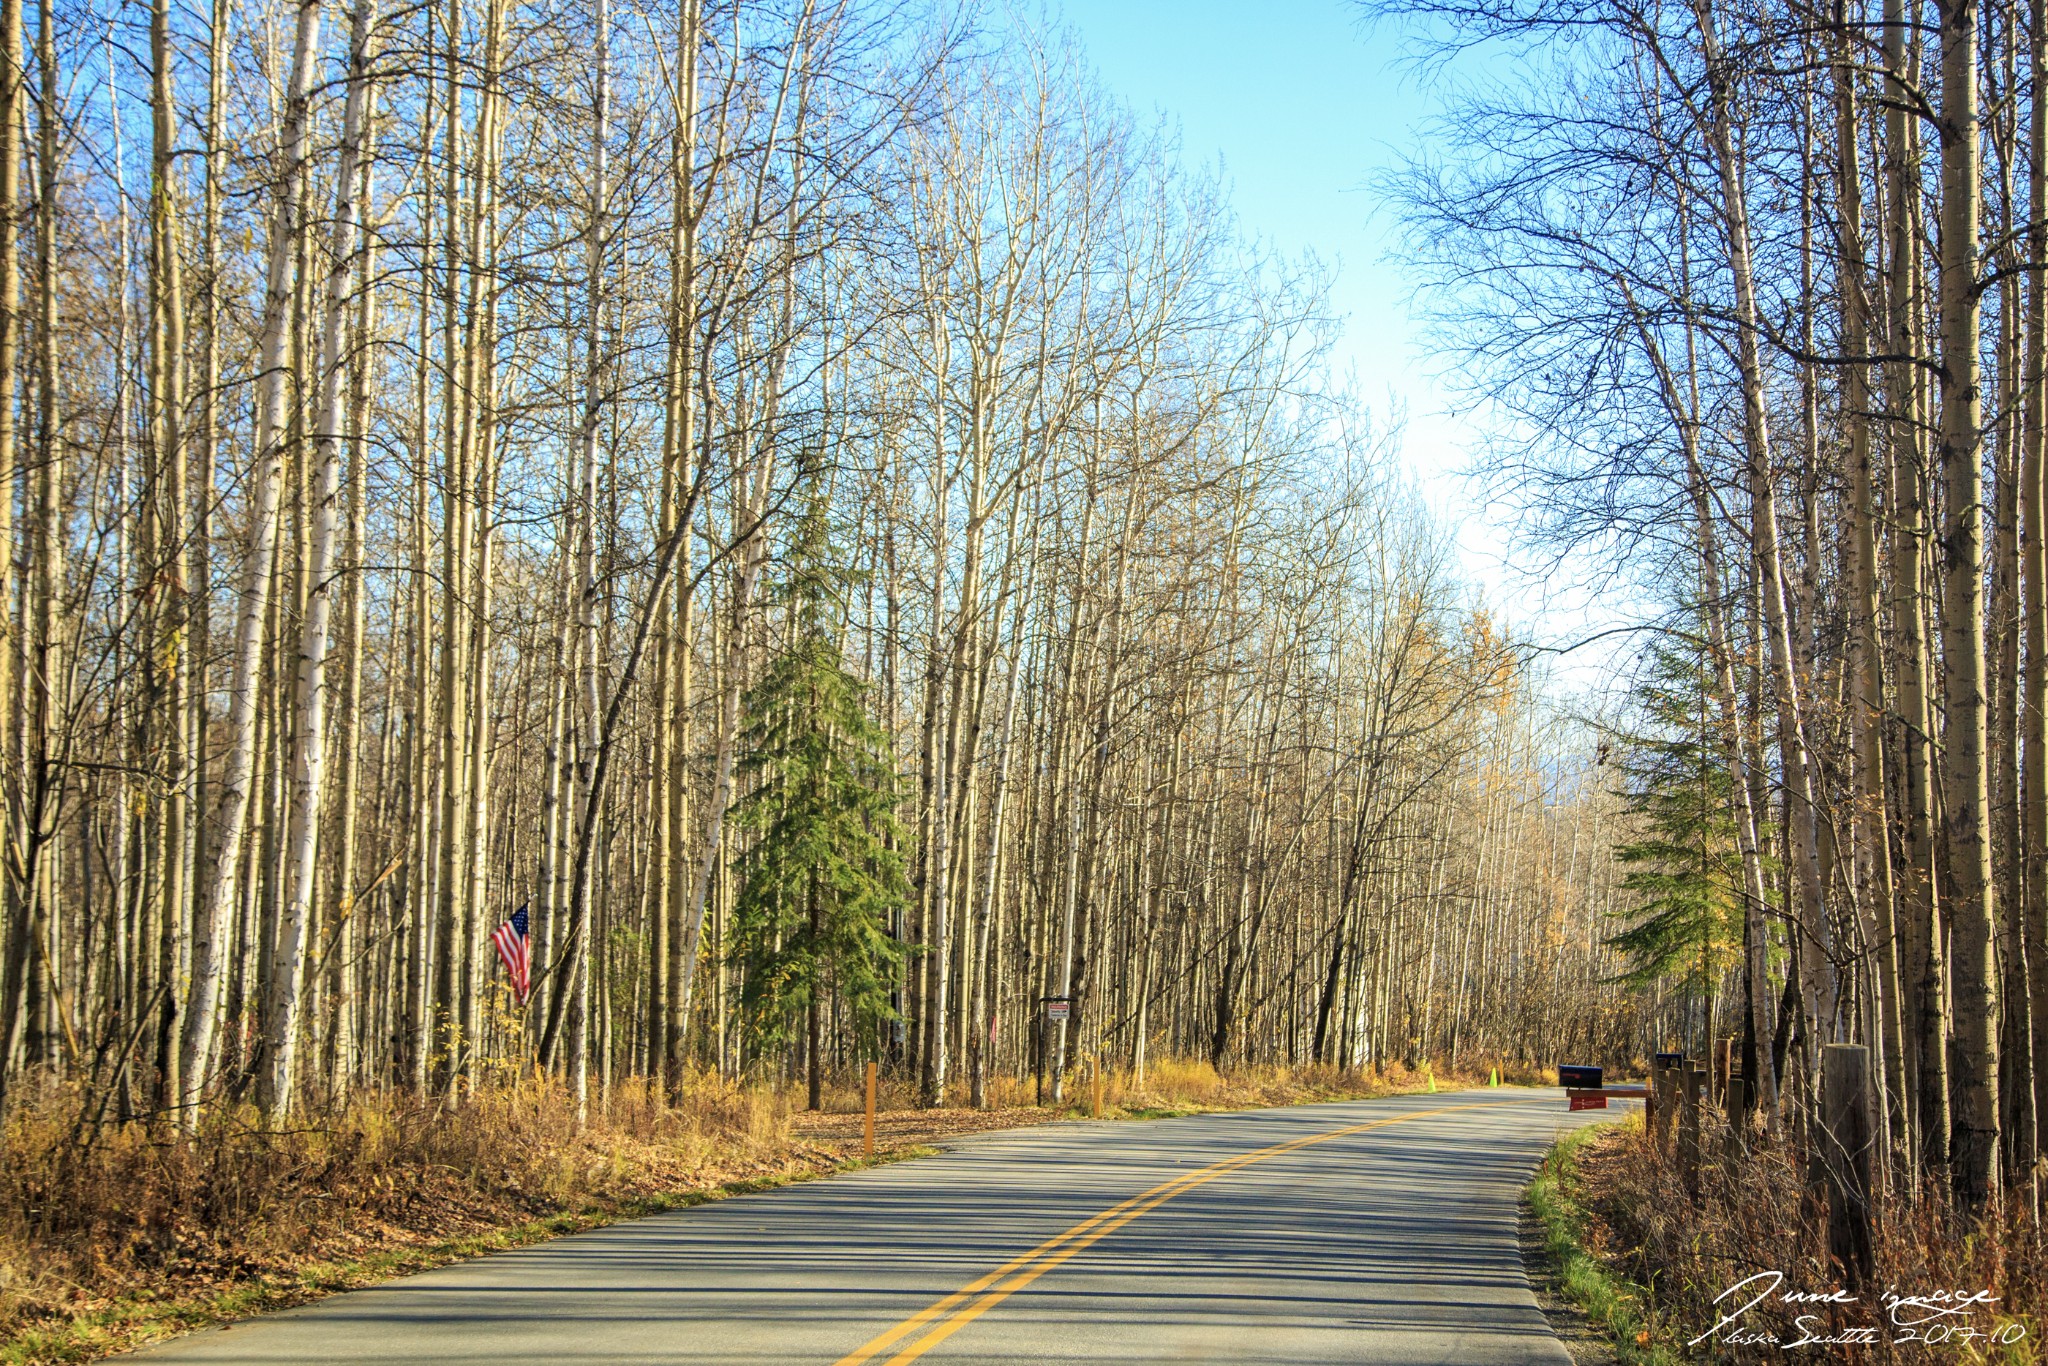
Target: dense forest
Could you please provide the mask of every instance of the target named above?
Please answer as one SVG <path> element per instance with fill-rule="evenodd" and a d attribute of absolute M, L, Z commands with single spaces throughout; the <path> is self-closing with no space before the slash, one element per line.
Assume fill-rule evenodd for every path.
<path fill-rule="evenodd" d="M 1396 187 L 1462 374 L 1502 417 L 1488 466 L 1550 548 L 1610 564 L 1619 584 L 1663 606 L 1637 694 L 1626 786 L 1648 833 L 1622 853 L 1641 917 L 1630 933 L 1638 961 L 1689 961 L 1722 1036 L 1734 1034 L 1767 1121 L 1812 1114 L 1821 1045 L 1855 1040 L 1871 1047 L 1892 1183 L 1982 1210 L 2008 1188 L 2033 1201 L 2048 1103 L 2048 587 L 2043 445 L 2048 445 L 2048 22 L 2041 4 L 1698 0 L 1666 7 L 1418 0 L 1389 7 L 1412 21 L 1426 66 L 1478 49 L 1511 54 L 1539 79 L 1501 73 L 1463 85 L 1438 156 L 1413 162 Z"/>
<path fill-rule="evenodd" d="M 255 1105 L 270 1121 L 371 1088 L 461 1098 L 539 1068 L 589 1107 L 628 1085 L 676 1096 L 709 1071 L 811 1086 L 873 1058 L 933 1103 L 984 1103 L 993 1081 L 1100 1059 L 1141 1076 L 1150 1058 L 1343 1067 L 1644 1054 L 1691 997 L 1644 1003 L 1606 942 L 1629 898 L 1608 851 L 1629 818 L 1588 732 L 1549 701 L 1531 654 L 1458 578 L 1450 539 L 1403 483 L 1397 443 L 1330 375 L 1322 276 L 1240 233 L 1221 187 L 1097 86 L 1072 45 L 999 13 L 847 0 L 466 0 L 110 5 L 0 0 L 0 710 L 6 738 L 0 1105 L 71 1087 L 99 1122 L 192 1126 L 217 1107 Z M 1757 839 L 1775 789 L 1755 772 Z"/>

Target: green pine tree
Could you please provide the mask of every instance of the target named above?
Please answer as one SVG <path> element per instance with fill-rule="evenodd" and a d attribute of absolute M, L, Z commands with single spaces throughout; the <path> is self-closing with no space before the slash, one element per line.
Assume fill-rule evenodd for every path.
<path fill-rule="evenodd" d="M 1742 932 L 1741 877 L 1730 774 L 1714 726 L 1703 660 L 1660 647 L 1636 696 L 1641 719 L 1639 729 L 1620 738 L 1621 794 L 1634 821 L 1634 837 L 1616 847 L 1614 856 L 1629 869 L 1621 884 L 1636 900 L 1619 914 L 1628 925 L 1605 941 L 1629 959 L 1624 979 L 1638 987 L 1674 980 L 1702 1007 L 1702 1019 L 1711 1018 L 1713 995 L 1727 968 L 1739 958 Z"/>
<path fill-rule="evenodd" d="M 750 779 L 748 794 L 734 807 L 735 822 L 755 836 L 739 862 L 740 888 L 733 915 L 729 955 L 742 973 L 741 1023 L 755 1050 L 789 1043 L 801 1021 L 808 1027 L 810 1104 L 817 1108 L 821 1081 L 821 1007 L 837 993 L 864 1048 L 872 1050 L 881 1027 L 895 1017 L 891 1003 L 904 949 L 888 932 L 889 916 L 906 902 L 907 889 L 902 859 L 895 849 L 898 780 L 887 735 L 866 710 L 866 686 L 844 664 L 840 642 L 848 574 L 836 567 L 822 500 L 814 499 L 800 524 L 774 597 L 785 609 L 786 644 L 745 698 L 742 773 Z"/>

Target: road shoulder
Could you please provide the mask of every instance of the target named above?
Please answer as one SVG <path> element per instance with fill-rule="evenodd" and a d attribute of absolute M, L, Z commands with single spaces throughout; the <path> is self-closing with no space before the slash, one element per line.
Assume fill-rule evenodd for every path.
<path fill-rule="evenodd" d="M 1548 1247 L 1543 1225 L 1525 1191 L 1518 1201 L 1518 1235 L 1524 1268 L 1538 1304 L 1550 1326 L 1577 1366 L 1619 1366 L 1619 1359 L 1610 1341 L 1563 1292 L 1560 1266 Z"/>

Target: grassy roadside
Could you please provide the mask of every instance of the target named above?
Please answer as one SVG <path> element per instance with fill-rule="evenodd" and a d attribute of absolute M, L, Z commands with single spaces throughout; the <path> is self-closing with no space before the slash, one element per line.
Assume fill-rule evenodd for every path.
<path fill-rule="evenodd" d="M 1552 1147 L 1526 1193 L 1542 1227 L 1545 1246 L 1556 1269 L 1560 1292 L 1584 1311 L 1591 1323 L 1605 1335 L 1624 1366 L 1675 1366 L 1685 1358 L 1662 1341 L 1643 1309 L 1644 1290 L 1611 1272 L 1587 1246 L 1588 1213 L 1578 1202 L 1578 1160 L 1583 1150 L 1612 1125 L 1593 1125 L 1575 1130 Z"/>
<path fill-rule="evenodd" d="M 1687 1181 L 1670 1143 L 1651 1140 L 1639 1118 L 1597 1129 L 1598 1138 L 1581 1137 L 1545 1168 L 1558 1177 L 1545 1199 L 1564 1212 L 1568 1239 L 1615 1279 L 1613 1299 L 1635 1293 L 1633 1320 L 1618 1336 L 1644 1333 L 1678 1359 L 1685 1341 L 1717 1321 L 1731 1287 L 1755 1280 L 1760 1294 L 1740 1310 L 1740 1328 L 1699 1349 L 1702 1359 L 1754 1362 L 1905 1360 L 2023 1363 L 2041 1361 L 2042 1306 L 2048 1303 L 2048 1259 L 2025 1201 L 1986 1219 L 1962 1221 L 1936 1192 L 1886 1196 L 1874 1221 L 1874 1276 L 1859 1294 L 1846 1287 L 1829 1251 L 1824 1200 L 1810 1195 L 1808 1152 L 1788 1135 L 1747 1128 L 1733 1147 L 1717 1110 L 1702 1106 L 1702 1159 L 1695 1180 Z M 1923 1296 L 1936 1305 L 1964 1293 L 1991 1296 L 1981 1309 L 1917 1316 Z M 1851 1294 L 1838 1314 L 1821 1306 L 1835 1293 Z M 1893 1316 L 1893 1296 L 1906 1298 L 1906 1318 Z"/>

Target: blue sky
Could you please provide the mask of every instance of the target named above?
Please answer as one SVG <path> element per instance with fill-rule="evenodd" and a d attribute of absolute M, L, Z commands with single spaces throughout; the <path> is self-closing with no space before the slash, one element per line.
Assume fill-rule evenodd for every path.
<path fill-rule="evenodd" d="M 1429 104 L 1390 69 L 1391 38 L 1364 32 L 1358 7 L 1347 0 L 1067 0 L 1066 16 L 1083 38 L 1085 53 L 1111 91 L 1129 102 L 1141 118 L 1156 109 L 1180 124 L 1187 161 L 1204 164 L 1220 157 L 1235 188 L 1234 205 L 1246 229 L 1289 250 L 1309 249 L 1342 265 L 1336 304 L 1353 317 L 1345 350 L 1370 390 L 1380 372 L 1403 388 L 1423 382 L 1414 360 L 1399 268 L 1382 260 L 1395 226 L 1363 186 L 1374 171 L 1398 164 L 1398 148 L 1411 143 Z"/>
<path fill-rule="evenodd" d="M 1178 123 L 1189 163 L 1223 163 L 1243 228 L 1289 252 L 1311 250 L 1337 270 L 1333 303 L 1347 321 L 1336 362 L 1354 373 L 1357 391 L 1381 414 L 1397 403 L 1407 410 L 1405 451 L 1410 470 L 1432 507 L 1459 528 L 1460 554 L 1469 578 L 1523 627 L 1553 640 L 1590 630 L 1583 597 L 1568 585 L 1536 583 L 1501 557 L 1505 529 L 1482 516 L 1483 492 L 1460 477 L 1474 428 L 1452 412 L 1453 396 L 1434 376 L 1426 332 L 1409 314 L 1408 285 L 1397 255 L 1398 224 L 1367 187 L 1377 172 L 1400 165 L 1402 152 L 1422 138 L 1438 97 L 1398 63 L 1399 33 L 1364 23 L 1362 7 L 1348 0 L 1066 0 L 1064 13 L 1106 86 L 1143 117 L 1158 111 Z M 1580 656 L 1560 672 L 1574 684 L 1594 682 L 1595 661 Z"/>

